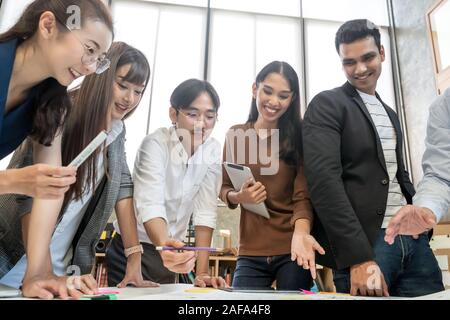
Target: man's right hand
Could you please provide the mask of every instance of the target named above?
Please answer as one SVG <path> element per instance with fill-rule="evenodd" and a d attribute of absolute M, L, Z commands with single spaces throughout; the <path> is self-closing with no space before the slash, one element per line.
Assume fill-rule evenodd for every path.
<path fill-rule="evenodd" d="M 188 251 L 180 252 L 169 250 L 161 250 L 160 253 L 164 266 L 171 271 L 177 273 L 187 273 L 193 270 L 196 260 L 196 255 L 195 251 Z M 163 246 L 171 246 L 176 248 L 180 248 L 185 245 L 183 242 L 172 239 L 170 239 L 161 244 Z"/>
<path fill-rule="evenodd" d="M 350 277 L 351 283 L 350 294 L 354 296 L 358 295 L 365 296 L 384 296 L 389 297 L 388 287 L 386 283 L 383 275 L 378 265 L 373 261 L 368 261 L 363 263 L 355 265 L 350 268 Z"/>
<path fill-rule="evenodd" d="M 416 236 L 433 228 L 437 224 L 436 217 L 431 209 L 421 207 L 417 207 L 413 205 L 406 205 L 401 208 L 390 221 L 385 233 L 385 241 L 392 245 L 397 235 L 409 235 Z"/>
<path fill-rule="evenodd" d="M 26 195 L 34 198 L 53 199 L 57 199 L 63 197 L 65 192 L 68 191 L 71 184 L 75 183 L 76 179 L 76 167 L 57 167 L 44 164 L 38 164 L 18 169 L 10 169 L 5 172 L 7 180 L 10 182 L 3 193 L 13 193 Z"/>

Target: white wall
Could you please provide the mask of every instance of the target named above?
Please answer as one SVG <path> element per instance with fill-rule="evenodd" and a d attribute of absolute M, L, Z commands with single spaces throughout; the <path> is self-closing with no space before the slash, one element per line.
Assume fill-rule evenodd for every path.
<path fill-rule="evenodd" d="M 396 30 L 400 69 L 404 103 L 410 149 L 413 181 L 416 186 L 422 178 L 423 174 L 421 163 L 423 154 L 425 150 L 425 140 L 429 106 L 437 96 L 437 90 L 435 84 L 433 69 L 433 62 L 431 44 L 427 33 L 426 22 L 426 13 L 429 7 L 435 3 L 435 0 L 425 0 L 421 1 L 411 0 L 394 0 L 393 5 Z"/>
<path fill-rule="evenodd" d="M 24 10 L 33 0 L 3 0 L 0 9 L 0 33 L 4 32 L 12 26 L 17 20 L 20 16 Z"/>

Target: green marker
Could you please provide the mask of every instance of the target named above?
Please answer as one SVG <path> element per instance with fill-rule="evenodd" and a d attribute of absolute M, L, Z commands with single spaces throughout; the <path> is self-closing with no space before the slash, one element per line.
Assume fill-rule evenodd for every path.
<path fill-rule="evenodd" d="M 117 300 L 117 295 L 115 294 L 103 294 L 99 295 L 86 295 L 79 299 L 82 300 Z"/>

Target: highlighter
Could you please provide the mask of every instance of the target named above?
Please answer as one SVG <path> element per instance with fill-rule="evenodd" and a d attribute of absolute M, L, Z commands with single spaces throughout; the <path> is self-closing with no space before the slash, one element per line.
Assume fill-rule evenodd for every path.
<path fill-rule="evenodd" d="M 117 295 L 115 294 L 103 294 L 99 295 L 86 295 L 79 299 L 82 300 L 117 300 Z"/>

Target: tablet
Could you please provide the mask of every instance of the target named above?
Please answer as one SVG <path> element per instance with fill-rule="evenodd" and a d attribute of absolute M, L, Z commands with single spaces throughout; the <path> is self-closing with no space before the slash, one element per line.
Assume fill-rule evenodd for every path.
<path fill-rule="evenodd" d="M 72 166 L 78 168 L 95 150 L 106 140 L 107 136 L 107 135 L 106 131 L 101 131 L 89 144 L 68 166 Z"/>
<path fill-rule="evenodd" d="M 236 191 L 240 190 L 243 184 L 250 179 L 255 180 L 251 171 L 249 167 L 235 164 L 227 162 L 224 162 L 224 166 Z M 269 219 L 270 215 L 263 201 L 263 203 L 258 204 L 254 204 L 242 203 L 241 205 L 246 209 L 265 218 Z"/>
<path fill-rule="evenodd" d="M 0 284 L 0 298 L 8 298 L 17 297 L 21 296 L 21 290 L 17 289 L 4 285 Z"/>

